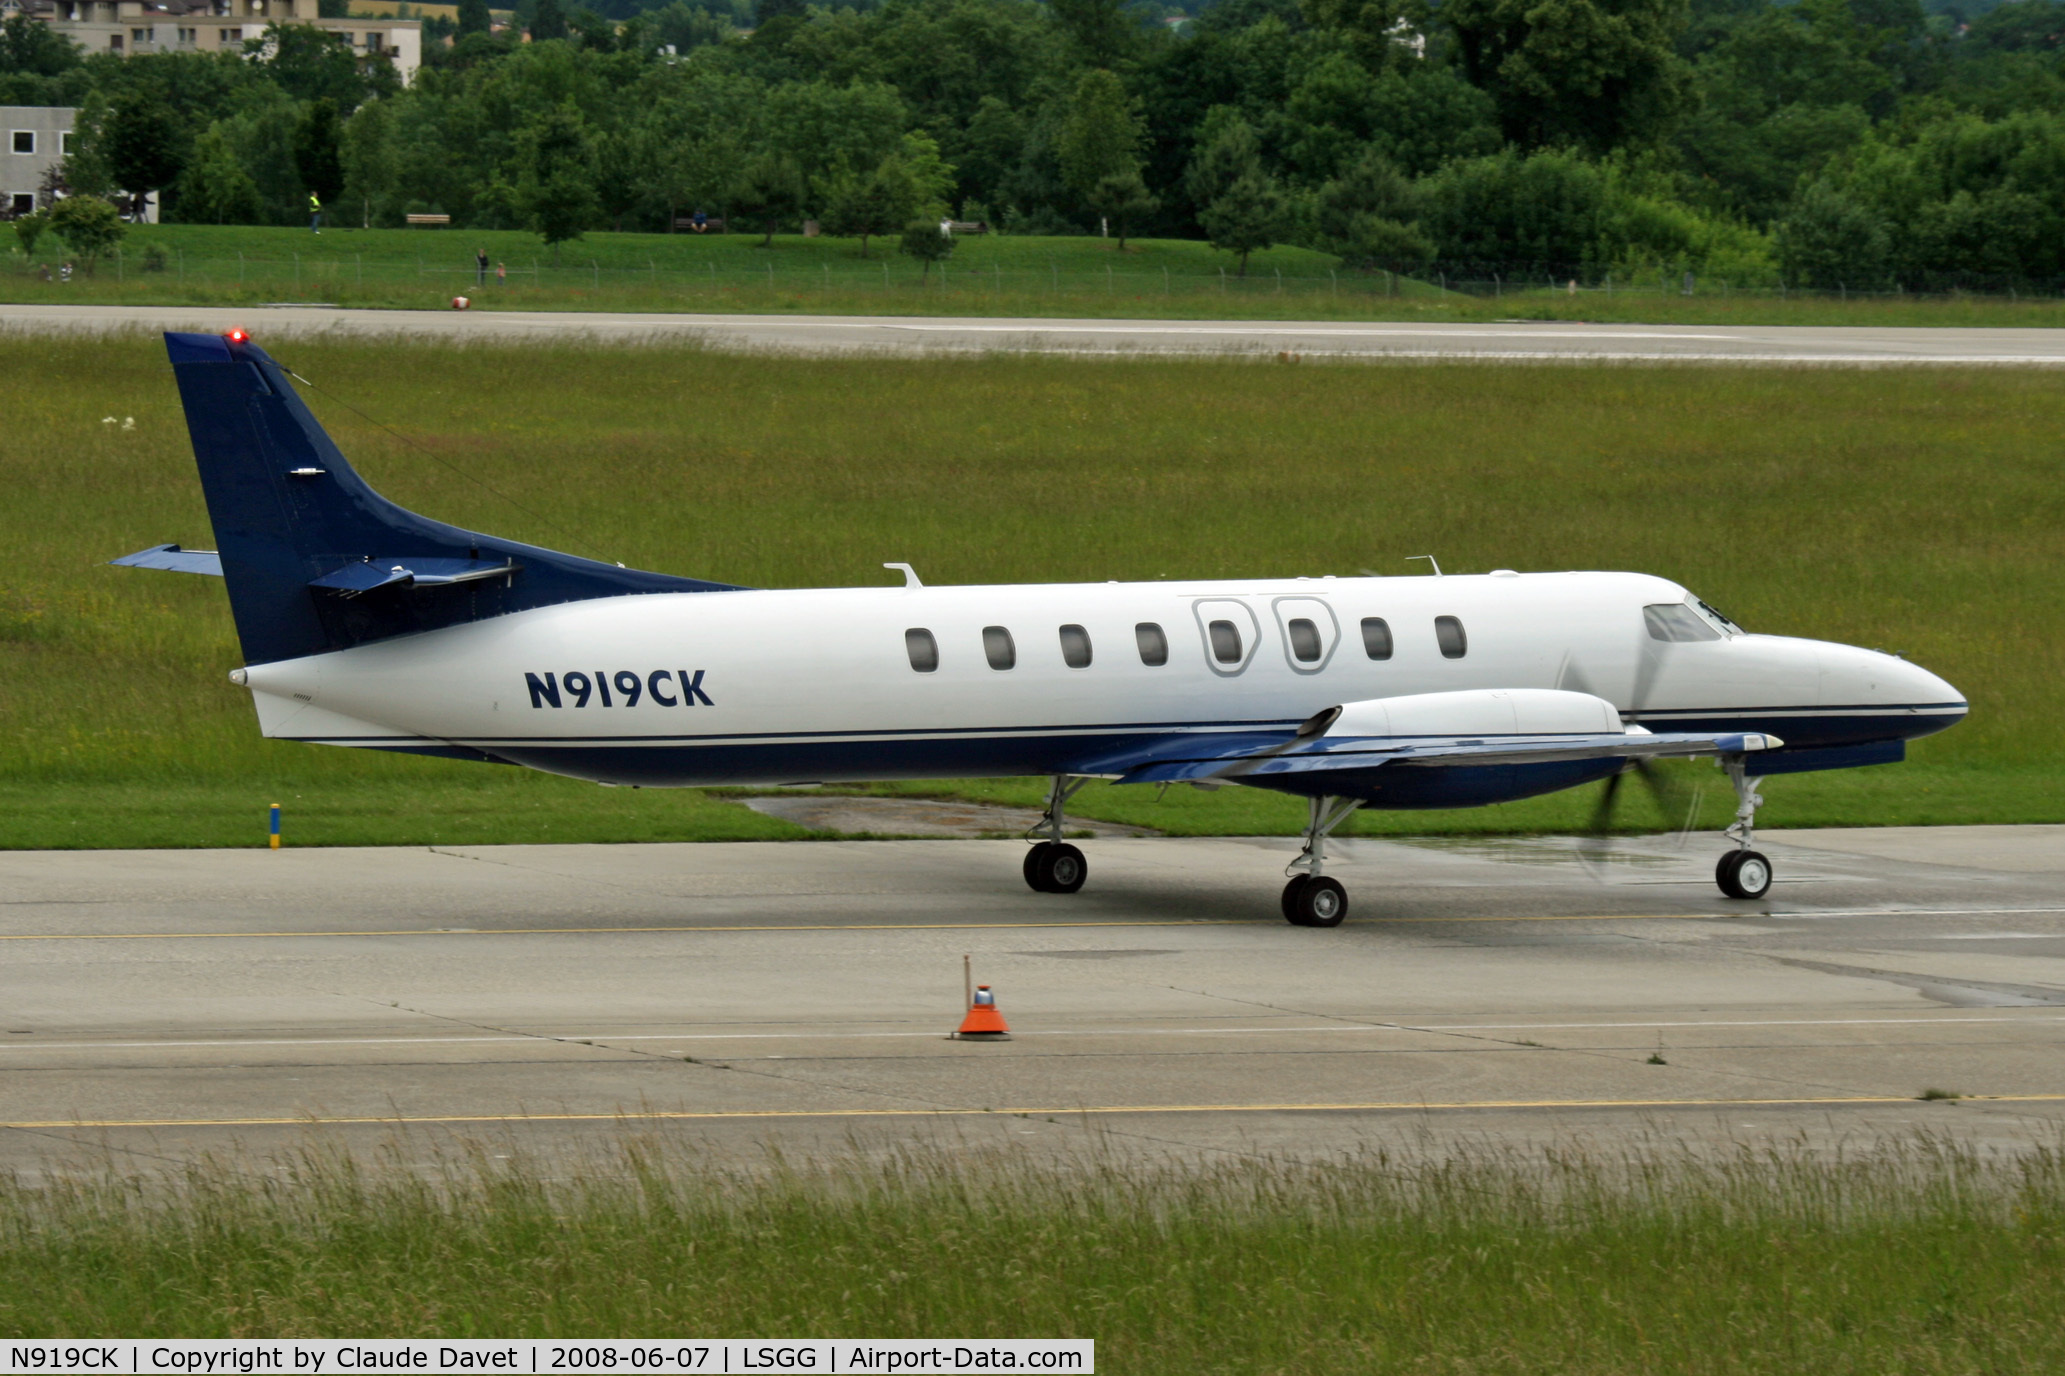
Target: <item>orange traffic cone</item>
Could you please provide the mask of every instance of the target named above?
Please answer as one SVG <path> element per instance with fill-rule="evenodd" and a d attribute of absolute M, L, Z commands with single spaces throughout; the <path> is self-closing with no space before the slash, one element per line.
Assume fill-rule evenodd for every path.
<path fill-rule="evenodd" d="M 996 1005 L 995 997 L 987 984 L 977 986 L 971 1005 L 955 1036 L 962 1039 L 1003 1040 L 1010 1038 L 1008 1026 Z"/>

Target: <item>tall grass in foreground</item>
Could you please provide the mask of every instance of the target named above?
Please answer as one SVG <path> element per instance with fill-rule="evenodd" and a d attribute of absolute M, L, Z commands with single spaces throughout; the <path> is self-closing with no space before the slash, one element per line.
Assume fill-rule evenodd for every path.
<path fill-rule="evenodd" d="M 1101 1158 L 1059 1166 L 935 1150 L 754 1174 L 719 1174 L 670 1149 L 631 1150 L 621 1168 L 568 1178 L 480 1157 L 430 1180 L 313 1151 L 269 1170 L 198 1169 L 165 1184 L 106 1177 L 36 1189 L 0 1187 L 0 1331 L 17 1336 L 1078 1336 L 1096 1338 L 1103 1372 L 2055 1372 L 2065 1365 L 2065 1156 L 2050 1148 L 2002 1158 L 1919 1137 L 1852 1158 L 1782 1149 L 1705 1162 L 1675 1151 L 1488 1153 L 1425 1161 L 1373 1153 L 1320 1165 L 1249 1159 L 1215 1167 L 1152 1166 Z"/>
<path fill-rule="evenodd" d="M 883 560 L 911 559 L 930 583 L 1409 574 L 1432 552 L 1445 570 L 1640 569 L 1680 580 L 1751 628 L 1903 650 L 1968 693 L 1971 719 L 1916 746 L 1908 765 L 1774 780 L 1765 825 L 2065 821 L 2065 581 L 2065 389 L 2044 370 L 1282 364 L 1232 359 L 789 358 L 572 342 L 500 347 L 315 338 L 264 341 L 316 385 L 310 403 L 372 482 L 401 503 L 462 525 L 646 567 L 769 588 L 888 582 Z M 176 394 L 157 338 L 50 339 L 0 334 L 0 846 L 259 844 L 265 804 L 286 802 L 294 844 L 783 837 L 801 833 L 704 794 L 610 792 L 522 771 L 262 741 L 228 670 L 240 662 L 219 582 L 105 567 L 106 558 L 164 540 L 213 545 Z M 1183 833 L 1295 832 L 1304 814 L 1296 800 L 1240 788 L 1213 795 L 1131 788 L 1083 794 L 1080 812 Z M 1350 831 L 1559 829 L 1584 824 L 1591 792 L 1466 813 L 1359 813 Z M 987 794 L 1032 803 L 1037 784 L 1011 783 Z M 1709 786 L 1710 822 L 1726 815 L 1721 788 Z"/>

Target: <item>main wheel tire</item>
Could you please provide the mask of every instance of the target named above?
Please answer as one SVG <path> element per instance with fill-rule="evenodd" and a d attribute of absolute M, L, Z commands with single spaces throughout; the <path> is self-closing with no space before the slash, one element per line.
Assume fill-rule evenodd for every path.
<path fill-rule="evenodd" d="M 1338 927 L 1345 920 L 1348 910 L 1348 899 L 1344 888 L 1338 881 L 1326 876 L 1309 878 L 1297 894 L 1294 905 L 1297 915 L 1293 920 L 1299 925 L 1323 928 Z"/>
<path fill-rule="evenodd" d="M 1284 888 L 1281 897 L 1281 908 L 1285 920 L 1292 925 L 1306 925 L 1301 915 L 1298 905 L 1299 898 L 1310 879 L 1309 875 L 1300 874 L 1292 877 Z"/>
<path fill-rule="evenodd" d="M 1027 849 L 1023 862 L 1022 870 L 1025 881 L 1035 892 L 1044 892 L 1040 875 L 1040 864 L 1043 852 L 1054 843 L 1048 842 L 1041 842 Z"/>
<path fill-rule="evenodd" d="M 1038 882 L 1034 885 L 1039 891 L 1057 894 L 1072 894 L 1081 889 L 1087 877 L 1087 862 L 1081 851 L 1073 845 L 1062 843 L 1047 843 L 1037 849 L 1036 875 Z"/>
<path fill-rule="evenodd" d="M 1716 883 L 1727 897 L 1743 900 L 1761 899 L 1769 892 L 1773 878 L 1773 869 L 1767 857 L 1753 850 L 1738 850 L 1724 855 L 1716 866 Z"/>

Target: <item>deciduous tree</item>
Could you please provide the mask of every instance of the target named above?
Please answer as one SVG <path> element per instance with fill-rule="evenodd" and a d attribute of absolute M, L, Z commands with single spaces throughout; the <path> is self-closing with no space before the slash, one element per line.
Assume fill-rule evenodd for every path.
<path fill-rule="evenodd" d="M 581 236 L 597 214 L 593 152 L 585 122 L 576 107 L 564 103 L 541 116 L 525 132 L 521 141 L 521 168 L 515 184 L 515 202 L 527 222 L 553 250 L 557 262 L 559 244 Z"/>
<path fill-rule="evenodd" d="M 762 247 L 771 247 L 772 238 L 784 221 L 799 216 L 803 210 L 806 191 L 803 175 L 792 159 L 781 153 L 765 152 L 748 163 L 731 189 L 727 201 L 728 212 L 747 223 L 759 223 L 764 231 Z"/>
<path fill-rule="evenodd" d="M 1104 176 L 1092 190 L 1088 201 L 1092 211 L 1110 222 L 1117 230 L 1119 251 L 1124 252 L 1130 229 L 1142 219 L 1155 213 L 1160 208 L 1160 199 L 1149 192 L 1138 170 Z"/>
<path fill-rule="evenodd" d="M 98 197 L 74 196 L 61 201 L 48 212 L 50 229 L 64 239 L 67 246 L 80 260 L 85 271 L 91 274 L 98 259 L 114 251 L 126 232 L 127 227 L 113 206 Z"/>
<path fill-rule="evenodd" d="M 1138 173 L 1141 163 L 1139 150 L 1144 134 L 1144 122 L 1116 74 L 1099 68 L 1085 73 L 1076 84 L 1056 148 L 1064 179 L 1072 192 L 1087 202 L 1103 179 Z"/>
<path fill-rule="evenodd" d="M 1674 47 L 1688 20 L 1685 0 L 1445 0 L 1439 16 L 1452 32 L 1464 73 L 1493 96 L 1506 137 L 1524 147 L 1570 143 L 1599 153 L 1623 145 L 1651 142 L 1667 132 L 1692 96 L 1690 71 Z"/>
<path fill-rule="evenodd" d="M 294 161 L 303 185 L 327 207 L 333 204 L 343 192 L 345 173 L 340 148 L 340 132 L 336 105 L 325 97 L 312 102 L 297 124 L 293 144 Z"/>
<path fill-rule="evenodd" d="M 931 266 L 936 262 L 944 262 L 952 253 L 956 243 L 950 233 L 943 231 L 938 221 L 929 218 L 912 221 L 905 227 L 900 244 L 900 251 L 924 263 L 924 274 L 928 279 Z"/>

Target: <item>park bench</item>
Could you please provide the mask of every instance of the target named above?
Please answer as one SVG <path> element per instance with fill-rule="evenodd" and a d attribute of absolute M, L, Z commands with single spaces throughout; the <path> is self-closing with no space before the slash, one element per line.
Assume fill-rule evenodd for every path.
<path fill-rule="evenodd" d="M 723 217 L 705 217 L 705 232 L 714 233 L 727 233 L 726 221 Z M 674 222 L 674 227 L 677 232 L 685 231 L 694 232 L 695 224 L 692 216 L 677 216 Z"/>
<path fill-rule="evenodd" d="M 986 221 L 950 221 L 950 228 L 952 233 L 957 235 L 972 234 L 986 234 L 991 231 Z"/>
<path fill-rule="evenodd" d="M 438 213 L 411 213 L 406 215 L 406 222 L 409 227 L 449 227 L 451 220 L 450 214 Z"/>

